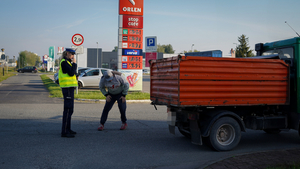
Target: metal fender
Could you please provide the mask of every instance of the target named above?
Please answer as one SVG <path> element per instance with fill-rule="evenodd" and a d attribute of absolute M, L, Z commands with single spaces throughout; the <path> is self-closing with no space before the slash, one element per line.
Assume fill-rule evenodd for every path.
<path fill-rule="evenodd" d="M 246 128 L 244 123 L 238 115 L 232 112 L 225 110 L 218 110 L 220 111 L 212 112 L 212 115 L 210 119 L 209 118 L 209 123 L 200 130 L 203 131 L 202 134 L 203 137 L 207 137 L 209 136 L 212 125 L 219 119 L 222 117 L 231 117 L 236 120 L 239 124 L 241 128 L 241 131 L 246 132 L 245 128 Z"/>

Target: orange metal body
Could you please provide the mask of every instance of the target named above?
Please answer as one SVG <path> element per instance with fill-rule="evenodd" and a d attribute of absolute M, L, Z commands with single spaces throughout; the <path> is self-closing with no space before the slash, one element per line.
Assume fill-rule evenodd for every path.
<path fill-rule="evenodd" d="M 155 104 L 162 105 L 185 106 L 227 106 L 260 105 L 285 105 L 289 104 L 289 65 L 282 60 L 274 59 L 261 59 L 239 58 L 219 58 L 215 57 L 181 56 L 151 61 L 150 93 L 151 99 Z"/>

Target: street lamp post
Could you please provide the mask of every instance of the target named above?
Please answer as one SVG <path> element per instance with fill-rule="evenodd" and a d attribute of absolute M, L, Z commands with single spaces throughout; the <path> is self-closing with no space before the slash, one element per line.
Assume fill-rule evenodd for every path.
<path fill-rule="evenodd" d="M 192 44 L 191 48 L 191 52 L 193 52 L 193 48 L 194 44 Z"/>
<path fill-rule="evenodd" d="M 97 44 L 97 69 L 98 67 L 98 42 L 96 42 Z"/>

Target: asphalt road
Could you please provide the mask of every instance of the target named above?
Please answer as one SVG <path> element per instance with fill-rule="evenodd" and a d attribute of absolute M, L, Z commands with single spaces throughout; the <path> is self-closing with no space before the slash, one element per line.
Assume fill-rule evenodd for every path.
<path fill-rule="evenodd" d="M 78 133 L 75 138 L 61 138 L 60 135 L 63 105 L 63 99 L 48 98 L 49 93 L 44 87 L 38 74 L 25 73 L 10 78 L 0 83 L 0 168 L 6 169 L 17 168 L 73 168 L 77 169 L 85 168 L 122 169 L 126 168 L 135 169 L 151 169 L 155 168 L 160 169 L 186 169 L 203 168 L 208 165 L 223 159 L 241 154 L 245 154 L 253 152 L 295 148 L 299 148 L 300 139 L 296 131 L 282 132 L 276 135 L 270 135 L 260 131 L 247 130 L 247 132 L 242 134 L 241 142 L 234 150 L 226 152 L 216 152 L 205 146 L 197 146 L 190 143 L 190 140 L 184 137 L 178 132 L 174 135 L 168 133 L 166 106 L 158 106 L 158 111 L 148 103 L 128 103 L 127 106 L 128 129 L 123 131 L 119 130 L 121 125 L 119 112 L 115 104 L 109 115 L 104 131 L 97 131 L 99 120 L 104 103 L 95 103 L 75 102 L 75 110 L 72 120 L 72 129 Z"/>

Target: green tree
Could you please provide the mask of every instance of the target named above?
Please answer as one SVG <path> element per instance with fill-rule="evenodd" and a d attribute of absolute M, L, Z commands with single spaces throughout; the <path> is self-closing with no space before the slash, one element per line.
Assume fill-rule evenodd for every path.
<path fill-rule="evenodd" d="M 18 62 L 17 67 L 18 67 L 22 68 L 26 66 L 24 65 L 27 65 L 27 61 L 26 56 L 24 52 L 20 52 L 19 55 L 18 61 L 17 64 Z"/>
<path fill-rule="evenodd" d="M 41 58 L 37 54 L 24 50 L 26 51 L 21 51 L 19 54 L 18 62 L 18 66 L 17 66 L 18 68 L 20 64 L 20 67 L 29 66 L 38 66 L 41 62 Z"/>
<path fill-rule="evenodd" d="M 165 49 L 162 45 L 158 44 L 157 47 L 157 52 L 161 53 L 165 53 Z"/>
<path fill-rule="evenodd" d="M 250 38 L 246 37 L 247 36 L 243 34 L 239 37 L 238 38 L 239 44 L 236 48 L 236 57 L 252 57 L 255 55 L 251 52 L 254 50 L 250 50 L 249 43 L 248 45 L 249 39 Z"/>
<path fill-rule="evenodd" d="M 175 53 L 175 49 L 174 51 L 173 48 L 171 44 L 166 45 L 162 45 L 158 44 L 157 47 L 157 52 L 161 53 L 174 54 Z"/>
<path fill-rule="evenodd" d="M 113 50 L 111 51 L 113 52 L 117 52 L 118 50 L 118 46 L 115 46 Z"/>
<path fill-rule="evenodd" d="M 55 61 L 55 66 L 59 66 L 59 64 L 61 60 L 61 58 L 57 59 Z"/>

